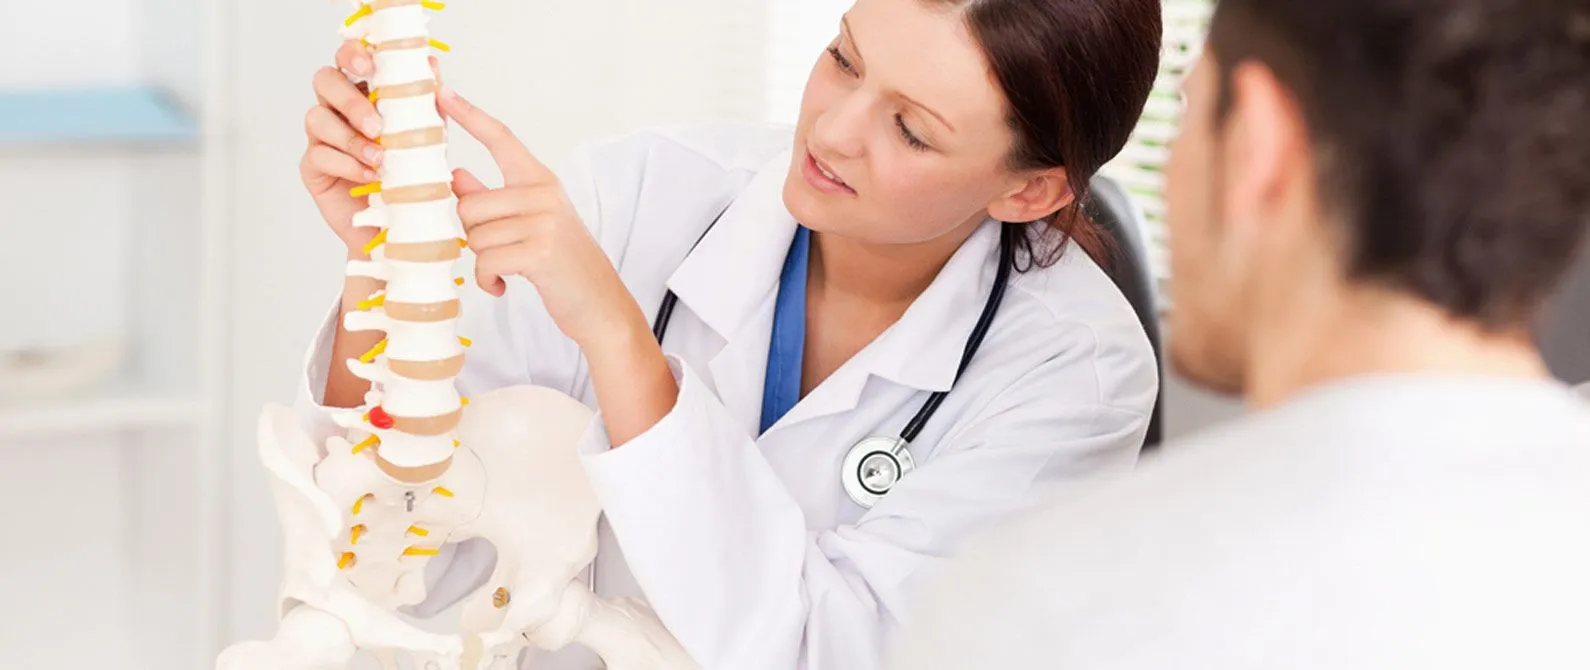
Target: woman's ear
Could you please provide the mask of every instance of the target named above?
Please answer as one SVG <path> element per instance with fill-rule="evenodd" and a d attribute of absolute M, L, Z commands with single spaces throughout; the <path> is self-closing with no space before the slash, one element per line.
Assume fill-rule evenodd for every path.
<path fill-rule="evenodd" d="M 1045 218 L 1070 205 L 1076 199 L 1066 172 L 1063 168 L 1052 168 L 1030 174 L 1025 181 L 1007 192 L 988 207 L 989 215 L 996 220 L 1011 222 L 1027 222 Z"/>

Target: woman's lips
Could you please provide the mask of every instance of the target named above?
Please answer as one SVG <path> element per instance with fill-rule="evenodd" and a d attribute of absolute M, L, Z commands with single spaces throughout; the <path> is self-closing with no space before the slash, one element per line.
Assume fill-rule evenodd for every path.
<path fill-rule="evenodd" d="M 839 195 L 855 195 L 856 191 L 847 184 L 830 168 L 816 159 L 809 151 L 803 165 L 803 175 L 814 188 L 821 192 Z"/>

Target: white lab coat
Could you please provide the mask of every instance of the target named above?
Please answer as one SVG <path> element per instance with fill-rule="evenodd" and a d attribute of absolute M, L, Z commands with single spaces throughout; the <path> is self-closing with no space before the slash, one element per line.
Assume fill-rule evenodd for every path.
<path fill-rule="evenodd" d="M 1125 299 L 1100 268 L 1074 247 L 1054 267 L 1014 275 L 997 320 L 967 372 L 911 448 L 920 467 L 870 512 L 852 503 L 840 486 L 840 463 L 849 447 L 866 436 L 896 436 L 931 392 L 950 388 L 964 344 L 988 295 L 998 262 L 998 223 L 990 222 L 974 234 L 897 324 L 825 380 L 764 435 L 756 437 L 778 277 L 796 225 L 780 198 L 793 144 L 789 131 L 747 126 L 717 126 L 644 132 L 588 146 L 561 175 L 576 207 L 650 318 L 670 287 L 680 297 L 663 346 L 681 389 L 677 404 L 661 422 L 620 449 L 611 450 L 598 420 L 583 446 L 585 465 L 605 513 L 596 573 L 602 596 L 643 595 L 704 669 L 851 670 L 880 664 L 885 641 L 924 570 L 949 555 L 964 536 L 1027 505 L 1052 487 L 1134 465 L 1156 394 L 1158 371 L 1144 331 Z M 533 383 L 557 388 L 596 406 L 583 358 L 552 322 L 529 284 L 515 279 L 503 299 L 468 290 L 460 329 L 474 341 L 458 384 L 467 395 L 506 385 Z M 491 557 L 466 545 L 434 560 L 431 611 L 455 601 L 486 578 Z M 317 403 L 328 365 L 332 322 L 327 319 L 311 348 L 302 408 L 318 437 L 336 432 Z M 587 653 L 568 649 L 535 668 L 593 667 Z M 705 238 L 699 237 L 721 210 L 724 216 Z"/>

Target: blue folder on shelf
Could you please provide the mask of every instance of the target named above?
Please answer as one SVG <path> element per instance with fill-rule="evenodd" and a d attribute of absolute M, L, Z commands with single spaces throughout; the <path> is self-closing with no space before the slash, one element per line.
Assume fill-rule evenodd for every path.
<path fill-rule="evenodd" d="M 131 86 L 61 89 L 13 90 L 0 89 L 0 145 L 96 142 L 131 143 L 166 143 L 191 141 L 198 136 L 196 124 L 187 111 L 173 102 L 165 92 L 156 87 Z"/>

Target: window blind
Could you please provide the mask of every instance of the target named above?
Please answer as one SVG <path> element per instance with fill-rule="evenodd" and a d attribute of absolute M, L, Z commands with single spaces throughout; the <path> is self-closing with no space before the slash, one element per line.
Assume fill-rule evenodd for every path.
<path fill-rule="evenodd" d="M 1169 278 L 1166 245 L 1164 185 L 1164 169 L 1171 142 L 1177 132 L 1182 108 L 1179 91 L 1185 74 L 1199 56 L 1213 5 L 1211 0 L 1166 0 L 1164 4 L 1164 21 L 1163 50 L 1159 75 L 1138 125 L 1122 152 L 1101 170 L 1102 174 L 1120 183 L 1127 190 L 1138 209 L 1145 227 L 1144 233 L 1151 269 L 1161 283 Z"/>

